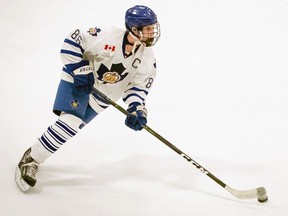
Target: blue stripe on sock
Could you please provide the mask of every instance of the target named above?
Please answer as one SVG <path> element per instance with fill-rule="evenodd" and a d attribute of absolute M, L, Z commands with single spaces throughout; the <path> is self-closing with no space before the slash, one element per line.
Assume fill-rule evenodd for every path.
<path fill-rule="evenodd" d="M 52 136 L 56 142 L 62 145 L 62 144 L 66 142 L 66 139 L 63 139 L 58 133 L 57 135 L 57 131 L 56 131 L 51 127 L 49 127 L 47 132 L 51 135 L 49 136 Z"/>
<path fill-rule="evenodd" d="M 56 151 L 57 151 L 57 149 L 50 145 L 48 141 L 42 136 L 41 137 L 39 140 L 41 143 L 45 148 L 46 149 L 50 152 L 53 153 Z"/>
<path fill-rule="evenodd" d="M 46 143 L 50 143 L 48 144 L 55 149 L 57 149 L 55 151 L 59 149 L 59 147 L 54 144 L 55 143 L 51 141 L 45 134 L 45 133 L 41 136 L 48 142 Z"/>
<path fill-rule="evenodd" d="M 72 137 L 72 136 L 76 135 L 77 132 L 66 124 L 66 123 L 60 120 L 59 119 L 56 123 L 57 126 L 59 127 L 70 136 Z"/>

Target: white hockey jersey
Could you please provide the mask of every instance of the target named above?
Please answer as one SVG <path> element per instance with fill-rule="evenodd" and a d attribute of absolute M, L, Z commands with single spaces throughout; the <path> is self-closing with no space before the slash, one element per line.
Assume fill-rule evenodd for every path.
<path fill-rule="evenodd" d="M 142 45 L 133 53 L 129 56 L 125 56 L 125 46 L 127 42 L 127 34 L 126 30 L 115 27 L 96 27 L 85 30 L 85 31 L 78 29 L 72 32 L 65 38 L 63 46 L 61 50 L 61 58 L 64 65 L 62 75 L 62 79 L 73 83 L 73 78 L 65 69 L 65 65 L 77 63 L 84 59 L 85 60 L 89 60 L 89 63 L 94 69 L 95 82 L 94 87 L 98 89 L 114 101 L 116 101 L 122 97 L 123 101 L 127 104 L 134 102 L 145 104 L 146 98 L 148 94 L 156 75 L 156 62 L 154 53 L 151 47 L 145 47 Z M 109 105 L 97 95 L 93 93 L 90 96 L 89 104 L 98 114 Z"/>

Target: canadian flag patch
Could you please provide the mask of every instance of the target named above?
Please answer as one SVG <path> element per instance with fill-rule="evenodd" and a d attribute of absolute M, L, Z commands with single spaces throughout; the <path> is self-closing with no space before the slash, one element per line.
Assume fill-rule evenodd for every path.
<path fill-rule="evenodd" d="M 104 48 L 106 50 L 111 51 L 115 51 L 115 46 L 106 44 Z"/>

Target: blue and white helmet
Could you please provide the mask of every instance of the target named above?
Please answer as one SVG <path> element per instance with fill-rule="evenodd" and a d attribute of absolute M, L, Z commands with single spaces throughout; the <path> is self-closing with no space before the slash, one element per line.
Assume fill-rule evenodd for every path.
<path fill-rule="evenodd" d="M 139 39 L 142 44 L 147 47 L 155 45 L 158 40 L 160 37 L 160 26 L 157 20 L 157 16 L 156 15 L 149 7 L 141 5 L 137 5 L 135 6 L 130 8 L 126 11 L 125 18 L 125 23 L 126 29 Z M 143 32 L 143 27 L 147 27 L 145 26 L 149 26 L 149 30 L 146 30 L 146 32 L 149 31 L 148 36 L 145 36 L 145 32 Z"/>

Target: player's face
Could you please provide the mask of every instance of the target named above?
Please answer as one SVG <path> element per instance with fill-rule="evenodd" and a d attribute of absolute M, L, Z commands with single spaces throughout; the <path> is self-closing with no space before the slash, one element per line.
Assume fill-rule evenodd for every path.
<path fill-rule="evenodd" d="M 151 46 L 155 44 L 159 38 L 160 36 L 160 28 L 158 23 L 156 23 L 151 25 L 145 26 L 143 27 L 141 31 L 142 33 L 142 42 L 146 43 L 147 46 Z"/>
<path fill-rule="evenodd" d="M 154 25 L 150 25 L 148 26 L 144 26 L 142 30 L 143 35 L 143 39 L 147 39 L 155 37 L 154 36 Z"/>

